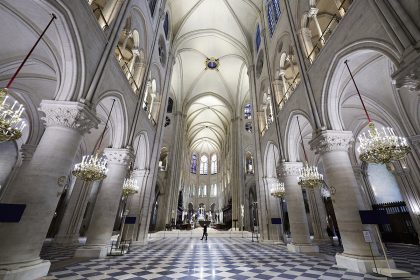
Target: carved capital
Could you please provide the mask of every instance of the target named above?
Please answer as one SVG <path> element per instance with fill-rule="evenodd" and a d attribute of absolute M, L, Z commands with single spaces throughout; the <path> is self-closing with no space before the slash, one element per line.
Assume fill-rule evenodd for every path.
<path fill-rule="evenodd" d="M 311 149 L 314 150 L 316 154 L 322 154 L 326 152 L 335 151 L 348 151 L 349 148 L 354 141 L 353 135 L 351 131 L 340 131 L 324 130 L 316 134 L 314 138 L 310 141 Z"/>
<path fill-rule="evenodd" d="M 84 104 L 78 102 L 62 101 L 43 100 L 40 105 L 39 110 L 43 112 L 46 116 L 41 118 L 44 122 L 46 127 L 65 127 L 77 130 L 82 134 L 87 133 L 92 128 L 97 128 L 100 121 L 90 109 Z"/>
<path fill-rule="evenodd" d="M 122 149 L 110 148 L 106 148 L 104 151 L 104 155 L 107 159 L 109 164 L 123 165 L 128 167 L 130 164 L 134 159 L 134 155 L 131 149 Z"/>
<path fill-rule="evenodd" d="M 303 166 L 303 163 L 301 162 L 283 162 L 278 166 L 277 171 L 278 177 L 295 176 L 301 175 L 300 174 L 300 170 Z"/>

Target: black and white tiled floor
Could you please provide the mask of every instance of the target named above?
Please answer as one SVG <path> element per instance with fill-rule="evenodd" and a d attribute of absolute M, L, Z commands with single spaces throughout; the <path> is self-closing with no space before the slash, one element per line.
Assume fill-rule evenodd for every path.
<path fill-rule="evenodd" d="M 336 267 L 333 261 L 327 260 L 320 256 L 310 256 L 288 252 L 285 247 L 257 243 L 253 243 L 247 238 L 210 238 L 206 241 L 184 237 L 179 239 L 171 238 L 157 240 L 146 246 L 133 248 L 130 253 L 119 257 L 111 257 L 104 259 L 95 259 L 82 262 L 51 273 L 46 279 L 193 279 L 330 279 L 381 279 L 374 276 L 351 272 L 344 269 Z"/>

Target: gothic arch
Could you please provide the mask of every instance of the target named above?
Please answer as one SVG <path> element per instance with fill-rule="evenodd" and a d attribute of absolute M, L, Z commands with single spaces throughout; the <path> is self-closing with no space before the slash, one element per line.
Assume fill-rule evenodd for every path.
<path fill-rule="evenodd" d="M 305 145 L 305 150 L 308 156 L 309 161 L 311 161 L 311 155 L 309 146 L 308 141 L 312 138 L 313 125 L 305 111 L 295 110 L 290 113 L 287 123 L 284 137 L 285 141 L 285 153 L 287 160 L 293 162 L 300 161 L 304 161 L 303 151 L 301 145 L 301 140 L 298 126 L 297 117 L 299 118 L 300 127 L 301 127 Z"/>
<path fill-rule="evenodd" d="M 273 142 L 269 141 L 266 146 L 264 156 L 264 167 L 263 165 L 264 170 L 263 171 L 264 177 L 271 178 L 277 178 L 277 172 L 276 170 L 279 163 L 280 157 L 279 151 L 277 147 Z"/>
<path fill-rule="evenodd" d="M 134 165 L 134 168 L 140 170 L 145 170 L 149 169 L 150 155 L 149 147 L 149 142 L 147 134 L 147 132 L 143 131 L 142 131 L 135 137 L 134 144 L 134 151 L 137 151 L 136 157 Z"/>
<path fill-rule="evenodd" d="M 400 55 L 397 50 L 385 42 L 364 40 L 366 41 L 362 41 L 356 42 L 344 48 L 336 53 L 329 68 L 322 91 L 322 106 L 321 111 L 323 122 L 330 128 L 334 130 L 343 130 L 343 122 L 340 113 L 339 105 L 340 93 L 337 89 L 341 80 L 341 76 L 345 69 L 344 61 L 352 54 L 356 53 L 359 51 L 374 51 L 383 55 L 390 59 L 393 64 L 397 65 L 400 58 Z"/>

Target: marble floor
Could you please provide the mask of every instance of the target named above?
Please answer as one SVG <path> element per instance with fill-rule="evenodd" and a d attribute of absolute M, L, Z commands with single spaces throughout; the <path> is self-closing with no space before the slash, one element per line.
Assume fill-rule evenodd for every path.
<path fill-rule="evenodd" d="M 131 252 L 123 256 L 100 259 L 85 260 L 54 270 L 46 279 L 303 279 L 386 279 L 370 275 L 351 272 L 341 268 L 336 267 L 332 258 L 325 255 L 311 256 L 293 253 L 289 253 L 284 246 L 263 244 L 254 242 L 247 238 L 211 238 L 207 241 L 202 241 L 198 238 L 181 237 L 153 240 L 146 246 L 133 247 Z M 407 247 L 415 249 L 408 258 L 405 249 L 403 254 L 398 246 L 401 255 L 405 257 L 405 262 L 399 262 L 404 266 L 411 266 L 411 271 L 419 273 L 413 266 L 420 268 L 420 261 L 416 261 L 419 255 L 418 247 Z M 44 250 L 44 258 L 53 252 L 53 247 Z M 414 263 L 406 261 L 413 257 Z M 334 247 L 326 251 L 334 251 Z"/>

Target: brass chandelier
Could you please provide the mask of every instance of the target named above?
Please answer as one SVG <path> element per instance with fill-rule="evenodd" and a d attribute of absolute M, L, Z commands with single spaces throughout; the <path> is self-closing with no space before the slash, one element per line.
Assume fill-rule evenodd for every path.
<path fill-rule="evenodd" d="M 28 53 L 16 71 L 7 84 L 5 88 L 0 89 L 0 143 L 3 142 L 17 140 L 22 136 L 22 132 L 26 125 L 25 121 L 21 117 L 25 109 L 22 104 L 20 104 L 16 101 L 12 100 L 8 95 L 9 94 L 8 90 L 11 86 L 15 79 L 41 39 L 56 17 L 53 13 L 52 17 L 48 24 L 40 35 L 37 40 Z"/>
<path fill-rule="evenodd" d="M 283 198 L 285 196 L 286 190 L 285 192 L 285 187 L 283 182 L 278 182 L 275 187 L 271 188 L 270 192 L 273 197 L 279 198 Z"/>
<path fill-rule="evenodd" d="M 348 70 L 360 100 L 364 111 L 368 120 L 368 134 L 362 133 L 358 138 L 360 144 L 358 149 L 360 161 L 371 163 L 386 164 L 390 162 L 403 159 L 410 153 L 411 149 L 406 138 L 396 135 L 392 127 L 383 127 L 382 130 L 378 130 L 372 121 L 365 106 L 364 102 L 348 64 L 348 60 L 345 60 L 345 64 Z"/>
<path fill-rule="evenodd" d="M 323 175 L 318 172 L 318 168 L 315 166 L 311 166 L 308 164 L 308 160 L 304 145 L 301 128 L 300 125 L 298 116 L 296 116 L 300 135 L 302 148 L 304 153 L 305 160 L 304 167 L 301 168 L 299 172 L 300 174 L 298 177 L 298 184 L 302 186 L 302 187 L 313 188 L 318 186 L 322 184 L 323 182 Z"/>
<path fill-rule="evenodd" d="M 115 99 L 114 99 L 109 113 L 107 119 L 104 129 L 102 133 L 95 153 L 91 155 L 83 156 L 82 162 L 75 164 L 72 174 L 78 178 L 84 181 L 96 181 L 105 179 L 108 171 L 107 164 L 107 160 L 105 156 L 100 156 L 99 151 L 111 114 L 115 103 Z"/>
<path fill-rule="evenodd" d="M 138 192 L 139 188 L 137 182 L 137 180 L 132 177 L 132 173 L 129 178 L 125 178 L 124 181 L 123 185 L 122 196 L 126 198 Z"/>

